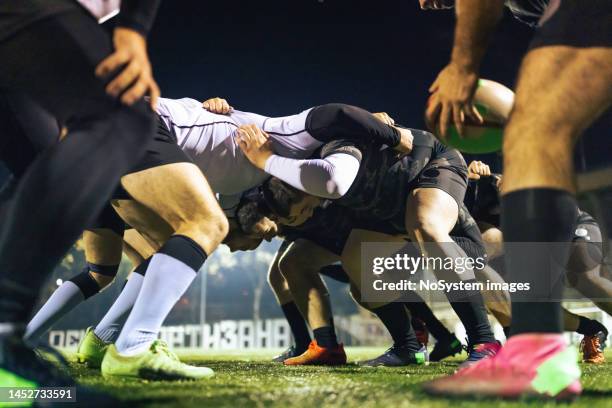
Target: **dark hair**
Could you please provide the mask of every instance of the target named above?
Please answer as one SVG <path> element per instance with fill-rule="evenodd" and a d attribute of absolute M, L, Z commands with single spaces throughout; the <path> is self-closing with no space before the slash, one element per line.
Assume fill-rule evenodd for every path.
<path fill-rule="evenodd" d="M 236 218 L 241 230 L 248 234 L 253 232 L 254 226 L 266 216 L 260 209 L 260 205 L 255 201 L 248 201 L 240 207 L 237 213 Z"/>
<path fill-rule="evenodd" d="M 305 197 L 305 193 L 285 183 L 278 178 L 272 177 L 262 185 L 262 192 L 265 203 L 270 210 L 272 214 L 283 217 L 288 217 L 292 206 L 302 201 Z"/>

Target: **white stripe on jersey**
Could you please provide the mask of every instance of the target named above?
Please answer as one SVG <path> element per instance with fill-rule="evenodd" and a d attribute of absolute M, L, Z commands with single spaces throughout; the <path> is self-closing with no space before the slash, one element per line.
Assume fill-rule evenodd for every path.
<path fill-rule="evenodd" d="M 272 118 L 248 112 L 234 111 L 229 115 L 220 115 L 209 112 L 201 106 L 201 102 L 188 98 L 175 100 L 160 98 L 157 109 L 159 114 L 176 137 L 179 145 L 190 156 L 205 175 L 214 192 L 225 195 L 238 194 L 260 184 L 270 176 L 251 165 L 238 146 L 234 137 L 237 127 L 253 123 L 270 134 L 273 148 L 279 156 L 301 159 L 309 157 L 322 144 L 306 132 L 305 125 L 308 110 L 296 115 L 276 118 Z"/>
<path fill-rule="evenodd" d="M 84 7 L 97 19 L 100 24 L 111 18 L 119 13 L 120 6 L 121 0 L 76 0 Z"/>

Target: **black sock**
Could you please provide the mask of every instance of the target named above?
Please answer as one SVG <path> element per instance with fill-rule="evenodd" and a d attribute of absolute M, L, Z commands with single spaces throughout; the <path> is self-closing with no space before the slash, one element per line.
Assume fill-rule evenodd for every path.
<path fill-rule="evenodd" d="M 417 339 L 413 328 L 411 324 L 411 319 L 403 303 L 393 302 L 383 306 L 371 310 L 378 316 L 389 332 L 394 342 L 394 347 L 400 348 L 412 352 L 416 352 L 420 349 L 420 345 Z"/>
<path fill-rule="evenodd" d="M 411 324 L 415 332 L 420 330 L 421 331 L 427 330 L 426 329 L 426 325 L 422 319 L 412 316 L 411 320 Z M 408 312 L 410 312 L 409 309 Z"/>
<path fill-rule="evenodd" d="M 412 302 L 405 302 L 404 304 L 411 314 L 413 319 L 417 318 L 424 322 L 428 330 L 437 341 L 443 341 L 451 338 L 454 336 L 448 330 L 437 318 L 427 304 L 423 301 L 416 301 Z"/>
<path fill-rule="evenodd" d="M 301 354 L 303 352 L 308 349 L 311 339 L 306 322 L 293 301 L 280 306 L 288 322 L 295 341 L 296 351 Z"/>
<path fill-rule="evenodd" d="M 581 316 L 579 316 L 579 325 L 576 331 L 577 333 L 585 335 L 593 335 L 599 332 L 603 332 L 607 334 L 609 332 L 604 325 L 598 321 Z"/>
<path fill-rule="evenodd" d="M 502 228 L 505 240 L 505 257 L 508 283 L 525 282 L 530 283 L 530 291 L 519 291 L 511 293 L 512 307 L 511 334 L 534 333 L 563 333 L 562 311 L 560 301 L 563 291 L 563 270 L 569 255 L 569 246 L 578 212 L 574 197 L 567 192 L 555 189 L 538 188 L 515 191 L 502 197 Z M 542 246 L 516 246 L 522 242 L 555 243 L 554 248 L 551 244 L 549 249 Z M 557 243 L 567 243 L 566 247 Z"/>
<path fill-rule="evenodd" d="M 313 330 L 314 337 L 318 345 L 325 348 L 334 348 L 338 346 L 338 344 L 335 332 L 333 326 L 326 326 Z"/>
<path fill-rule="evenodd" d="M 468 338 L 468 343 L 473 345 L 496 341 L 491 328 L 483 298 L 479 290 L 466 290 L 454 292 L 448 296 L 451 306 L 465 327 Z M 477 282 L 472 279 L 464 282 L 474 284 Z"/>

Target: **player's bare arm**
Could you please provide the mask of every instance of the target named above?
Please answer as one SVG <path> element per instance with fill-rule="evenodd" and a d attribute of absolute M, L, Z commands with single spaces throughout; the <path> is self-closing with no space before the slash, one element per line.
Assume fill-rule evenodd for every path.
<path fill-rule="evenodd" d="M 504 4 L 502 0 L 458 0 L 456 4 L 456 16 L 457 20 L 451 62 L 441 71 L 429 90 L 431 94 L 426 111 L 426 120 L 428 127 L 442 138 L 446 137 L 449 124 L 454 123 L 460 135 L 463 134 L 463 124 L 467 117 L 480 123 L 482 119 L 473 105 L 472 100 L 477 85 L 480 64 L 486 51 L 492 33 L 503 13 Z"/>

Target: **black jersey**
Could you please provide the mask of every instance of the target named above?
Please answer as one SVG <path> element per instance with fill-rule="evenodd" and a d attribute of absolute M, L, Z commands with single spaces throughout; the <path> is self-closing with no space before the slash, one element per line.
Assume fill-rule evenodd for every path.
<path fill-rule="evenodd" d="M 465 204 L 471 215 L 478 221 L 485 222 L 499 228 L 500 222 L 501 206 L 499 194 L 500 194 L 497 179 L 498 175 L 483 177 L 477 180 L 473 180 L 469 182 L 465 200 Z"/>
<path fill-rule="evenodd" d="M 315 210 L 312 217 L 302 224 L 298 226 L 283 226 L 281 233 L 285 240 L 291 242 L 300 239 L 304 239 L 312 242 L 330 251 L 339 256 L 352 229 L 354 221 L 349 210 L 333 203 L 325 208 L 320 207 Z"/>
<path fill-rule="evenodd" d="M 443 145 L 431 134 L 422 130 L 410 129 L 413 135 L 413 149 L 411 153 L 400 158 L 397 152 L 389 147 L 376 144 L 356 141 L 333 141 L 323 146 L 320 152 L 321 159 L 338 152 L 354 155 L 360 162 L 360 167 L 357 175 L 352 185 L 346 194 L 335 202 L 341 206 L 348 207 L 358 212 L 367 213 L 376 218 L 383 220 L 390 219 L 405 208 L 405 203 L 409 191 L 414 187 L 413 183 L 425 167 L 432 159 L 444 156 L 450 149 Z"/>
<path fill-rule="evenodd" d="M 548 5 L 549 0 L 506 0 L 505 3 L 515 17 L 521 21 L 531 26 L 536 26 Z"/>

